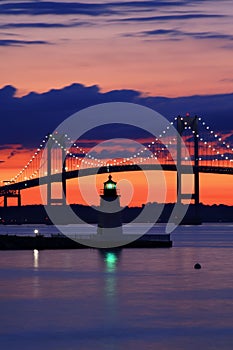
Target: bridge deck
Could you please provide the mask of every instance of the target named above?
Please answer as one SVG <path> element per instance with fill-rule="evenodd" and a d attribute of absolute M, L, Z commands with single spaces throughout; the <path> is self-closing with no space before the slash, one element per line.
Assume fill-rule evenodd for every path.
<path fill-rule="evenodd" d="M 116 166 L 96 168 L 90 168 L 79 170 L 68 171 L 63 174 L 61 173 L 52 174 L 51 176 L 45 176 L 43 177 L 10 184 L 8 185 L 0 186 L 0 196 L 4 196 L 5 192 L 11 190 L 23 190 L 29 188 L 35 187 L 52 182 L 62 182 L 63 175 L 67 180 L 69 179 L 98 174 L 122 172 L 139 171 L 161 170 L 166 171 L 177 171 L 177 168 L 175 164 L 145 164 L 143 165 L 132 165 Z M 223 167 L 199 166 L 199 173 L 221 174 L 233 175 L 233 167 Z M 195 167 L 184 165 L 182 165 L 182 173 L 190 174 L 196 171 Z"/>

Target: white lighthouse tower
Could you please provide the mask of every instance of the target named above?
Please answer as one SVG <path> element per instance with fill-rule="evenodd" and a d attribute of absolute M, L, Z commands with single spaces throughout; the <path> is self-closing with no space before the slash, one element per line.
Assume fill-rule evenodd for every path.
<path fill-rule="evenodd" d="M 122 235 L 122 222 L 120 202 L 120 196 L 117 190 L 117 183 L 112 180 L 112 176 L 109 174 L 108 180 L 104 183 L 104 187 L 100 196 L 100 208 L 98 224 L 98 229 L 97 234 L 104 234 L 108 237 L 113 237 L 117 238 L 117 235 Z"/>

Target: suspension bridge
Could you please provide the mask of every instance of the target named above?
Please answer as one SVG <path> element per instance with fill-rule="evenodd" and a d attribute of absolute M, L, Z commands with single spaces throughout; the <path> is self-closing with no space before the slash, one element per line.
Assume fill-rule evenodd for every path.
<path fill-rule="evenodd" d="M 20 207 L 22 191 L 43 185 L 47 185 L 47 205 L 66 204 L 66 186 L 69 179 L 98 174 L 119 172 L 156 170 L 173 171 L 177 173 L 176 187 L 177 191 L 177 202 L 180 203 L 187 198 L 191 198 L 197 207 L 199 203 L 200 192 L 199 173 L 225 174 L 233 175 L 233 156 L 232 133 L 223 133 L 215 132 L 201 117 L 188 115 L 175 117 L 161 133 L 156 137 L 140 144 L 132 151 L 127 150 L 127 156 L 120 156 L 112 159 L 100 157 L 78 140 L 71 140 L 68 134 L 60 135 L 56 132 L 46 135 L 27 163 L 20 169 L 16 175 L 9 180 L 2 181 L 0 188 L 0 195 L 3 199 L 4 207 L 8 206 L 8 198 L 16 198 Z M 183 174 L 192 174 L 194 181 L 193 193 L 182 193 Z M 61 198 L 53 198 L 52 183 L 62 182 L 62 189 Z M 175 127 L 185 144 L 181 143 L 181 138 L 171 134 L 168 130 Z M 67 144 L 72 145 L 67 148 Z"/>

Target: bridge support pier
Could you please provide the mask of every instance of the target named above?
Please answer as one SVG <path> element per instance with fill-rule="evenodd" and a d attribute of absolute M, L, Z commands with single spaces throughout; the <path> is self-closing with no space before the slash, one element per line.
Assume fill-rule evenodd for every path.
<path fill-rule="evenodd" d="M 183 200 L 191 198 L 194 202 L 194 213 L 193 213 L 183 220 L 183 224 L 201 224 L 199 209 L 200 197 L 199 174 L 199 149 L 198 120 L 198 116 L 192 117 L 188 116 L 184 117 L 178 116 L 177 121 L 177 130 L 180 136 L 182 136 L 185 129 L 185 127 L 189 127 L 190 130 L 193 131 L 194 143 L 194 162 L 193 167 L 189 167 L 191 171 L 187 173 L 187 171 L 183 172 L 182 161 L 182 154 L 181 139 L 178 135 L 177 140 L 177 203 L 181 205 Z M 183 193 L 182 189 L 183 177 L 186 174 L 193 174 L 194 178 L 194 193 Z"/>
<path fill-rule="evenodd" d="M 17 203 L 18 207 L 21 207 L 21 195 L 20 190 L 9 190 L 4 193 L 4 207 L 6 208 L 8 205 L 8 198 L 17 198 Z"/>

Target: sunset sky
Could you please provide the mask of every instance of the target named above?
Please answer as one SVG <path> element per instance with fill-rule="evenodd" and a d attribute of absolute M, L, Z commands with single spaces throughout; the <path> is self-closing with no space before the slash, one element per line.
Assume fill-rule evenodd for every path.
<path fill-rule="evenodd" d="M 29 160 L 45 135 L 55 129 L 58 124 L 71 114 L 85 107 L 104 102 L 121 101 L 138 103 L 157 110 L 170 120 L 176 115 L 188 112 L 200 115 L 207 121 L 214 131 L 226 135 L 228 142 L 233 143 L 232 133 L 233 127 L 233 8 L 231 0 L 206 0 L 116 1 L 100 0 L 95 2 L 90 0 L 80 1 L 28 1 L 13 1 L 1 0 L 0 6 L 0 110 L 2 129 L 0 143 L 0 180 L 5 180 L 14 176 Z M 220 203 L 233 204 L 232 192 L 233 188 L 231 176 L 201 175 L 202 201 L 207 204 Z M 38 197 L 30 193 L 24 194 L 23 204 L 39 201 Z M 174 200 L 172 184 L 172 173 L 168 176 L 169 200 Z M 139 188 L 143 191 L 143 183 L 138 183 Z M 140 205 L 140 197 L 134 203 Z"/>

